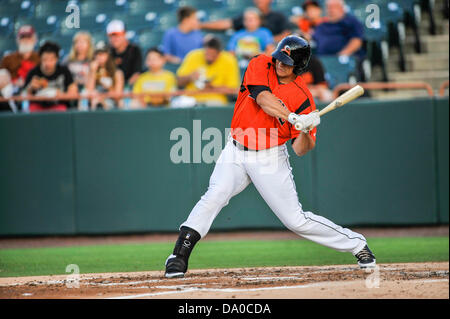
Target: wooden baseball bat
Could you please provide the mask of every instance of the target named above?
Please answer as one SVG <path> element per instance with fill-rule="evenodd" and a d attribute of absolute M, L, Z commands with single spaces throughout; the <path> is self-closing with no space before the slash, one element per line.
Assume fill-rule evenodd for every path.
<path fill-rule="evenodd" d="M 329 104 L 319 112 L 319 115 L 322 116 L 327 113 L 348 103 L 354 100 L 360 96 L 364 93 L 364 89 L 361 86 L 357 85 L 356 86 L 350 89 L 338 97 Z"/>
<path fill-rule="evenodd" d="M 342 94 L 334 100 L 319 112 L 319 116 L 323 116 L 323 115 L 344 105 L 345 104 L 350 102 L 354 100 L 360 96 L 364 93 L 364 89 L 361 86 L 357 85 L 356 86 L 350 89 L 344 93 Z M 295 125 L 296 129 L 300 130 L 302 128 L 297 124 Z"/>

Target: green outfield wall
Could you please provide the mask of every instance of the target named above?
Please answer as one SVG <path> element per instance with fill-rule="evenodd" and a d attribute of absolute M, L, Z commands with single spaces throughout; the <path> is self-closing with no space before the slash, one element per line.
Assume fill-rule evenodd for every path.
<path fill-rule="evenodd" d="M 217 108 L 197 108 L 188 109 L 156 109 L 128 111 L 67 112 L 63 113 L 0 115 L 0 236 L 27 235 L 96 234 L 171 231 L 176 231 L 207 187 L 219 151 L 214 152 L 208 147 L 213 138 L 221 139 L 223 147 L 233 111 L 233 107 Z M 290 148 L 290 158 L 299 197 L 304 209 L 324 216 L 342 225 L 427 225 L 448 224 L 449 214 L 448 194 L 449 190 L 449 98 L 425 98 L 410 100 L 383 101 L 361 100 L 326 115 L 318 130 L 316 148 L 304 157 L 297 158 Z M 219 215 L 212 226 L 212 230 L 275 228 L 283 227 L 251 184 L 247 189 L 232 199 Z M 183 134 L 189 134 L 189 163 L 173 163 L 171 153 Z M 204 151 L 199 159 L 196 150 Z"/>

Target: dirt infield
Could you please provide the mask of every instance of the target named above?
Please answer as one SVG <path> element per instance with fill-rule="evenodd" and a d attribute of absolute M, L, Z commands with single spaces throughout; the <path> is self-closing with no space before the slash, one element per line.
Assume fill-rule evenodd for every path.
<path fill-rule="evenodd" d="M 83 274 L 78 278 L 69 278 L 65 275 L 53 276 L 0 278 L 0 298 L 115 298 L 122 299 L 153 298 L 216 299 L 214 298 L 259 299 L 268 298 L 275 299 L 328 298 L 449 298 L 449 262 L 432 263 L 383 264 L 372 270 L 362 270 L 353 265 L 302 267 L 277 267 L 226 269 L 191 270 L 183 279 L 164 279 L 162 271 L 131 273 Z"/>

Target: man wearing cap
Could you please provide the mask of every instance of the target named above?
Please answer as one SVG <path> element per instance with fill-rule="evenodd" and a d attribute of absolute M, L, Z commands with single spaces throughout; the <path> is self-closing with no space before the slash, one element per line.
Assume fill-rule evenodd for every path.
<path fill-rule="evenodd" d="M 29 71 L 39 63 L 39 54 L 33 50 L 37 42 L 37 37 L 34 28 L 30 25 L 24 25 L 19 28 L 16 39 L 18 50 L 4 57 L 0 63 L 0 69 L 5 69 L 9 72 L 12 84 L 15 88 L 22 86 Z"/>
<path fill-rule="evenodd" d="M 140 48 L 137 45 L 130 43 L 126 37 L 125 26 L 121 20 L 112 20 L 107 26 L 107 33 L 110 45 L 111 45 L 111 54 L 116 65 L 123 71 L 126 84 L 133 85 L 141 72 L 142 64 L 142 57 Z"/>

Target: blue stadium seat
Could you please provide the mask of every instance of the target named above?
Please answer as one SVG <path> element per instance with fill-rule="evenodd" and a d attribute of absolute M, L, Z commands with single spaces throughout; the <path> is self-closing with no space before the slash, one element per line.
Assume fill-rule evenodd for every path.
<path fill-rule="evenodd" d="M 119 3 L 117 1 L 105 0 L 83 0 L 80 4 L 81 15 L 85 17 L 96 16 L 101 13 L 108 15 L 121 12 L 126 12 L 125 2 L 119 2 L 120 5 L 116 5 Z"/>
<path fill-rule="evenodd" d="M 223 9 L 219 9 L 211 10 L 208 12 L 208 21 L 214 21 L 223 19 L 232 18 L 236 12 L 231 11 L 227 8 Z"/>
<path fill-rule="evenodd" d="M 129 13 L 133 15 L 143 14 L 149 12 L 163 13 L 167 12 L 174 11 L 176 2 L 172 0 L 155 0 L 149 1 L 133 0 L 128 3 Z"/>
<path fill-rule="evenodd" d="M 46 0 L 48 1 L 40 1 L 40 2 L 36 4 L 35 13 L 35 17 L 40 18 L 42 18 L 53 15 L 60 17 L 63 17 L 69 14 L 65 11 L 67 7 L 68 1 L 50 1 Z"/>
<path fill-rule="evenodd" d="M 164 33 L 163 31 L 159 30 L 154 30 L 150 31 L 146 31 L 141 33 L 138 37 L 138 42 L 140 46 L 143 51 L 144 52 L 150 48 L 153 47 L 160 47 Z"/>
<path fill-rule="evenodd" d="M 53 15 L 51 15 L 51 16 L 39 18 L 25 17 L 18 17 L 15 21 L 15 29 L 16 33 L 17 31 L 20 27 L 21 26 L 27 24 L 32 25 L 35 29 L 37 33 L 51 33 L 57 30 L 59 20 L 57 16 Z"/>
<path fill-rule="evenodd" d="M 35 5 L 36 0 L 4 0 L 0 7 L 0 14 L 4 16 L 8 16 L 12 18 L 19 16 L 22 17 L 30 17 L 34 15 L 34 11 Z"/>
<path fill-rule="evenodd" d="M 110 20 L 117 19 L 125 22 L 126 30 L 132 30 L 138 33 L 143 30 L 147 30 L 153 28 L 157 23 L 157 19 L 158 15 L 154 12 L 148 12 L 144 14 L 134 15 L 119 13 L 113 14 L 110 18 Z"/>
<path fill-rule="evenodd" d="M 159 14 L 158 21 L 158 28 L 162 30 L 166 30 L 172 27 L 178 26 L 177 25 L 178 23 L 177 16 L 171 12 L 167 12 L 160 15 Z"/>
<path fill-rule="evenodd" d="M 226 5 L 226 0 L 181 0 L 177 3 L 178 7 L 185 6 L 189 6 L 197 9 L 198 10 L 211 10 L 224 8 Z"/>
<path fill-rule="evenodd" d="M 0 37 L 0 58 L 4 56 L 4 55 L 16 50 L 16 48 L 17 48 L 15 39 L 12 37 Z"/>
<path fill-rule="evenodd" d="M 241 12 L 245 10 L 246 8 L 251 7 L 255 7 L 253 0 L 226 0 L 226 2 L 227 10 L 231 12 Z"/>
<path fill-rule="evenodd" d="M 108 43 L 108 38 L 105 32 L 99 31 L 100 32 L 95 32 L 91 33 L 92 39 L 93 44 L 94 46 L 101 41 L 105 42 L 103 43 Z"/>
<path fill-rule="evenodd" d="M 329 86 L 332 89 L 337 85 L 341 83 L 347 83 L 353 79 L 355 79 L 356 73 L 356 62 L 354 58 L 350 57 L 346 59 L 344 57 L 330 56 L 320 56 L 319 58 L 322 63 L 325 70 L 325 76 Z"/>
<path fill-rule="evenodd" d="M 301 4 L 302 6 L 303 1 L 293 0 L 276 0 L 278 1 L 273 1 L 272 8 L 274 11 L 278 11 L 283 13 L 288 17 L 293 16 L 295 11 L 296 12 L 301 9 Z"/>
<path fill-rule="evenodd" d="M 177 71 L 180 65 L 171 63 L 166 63 L 164 67 L 164 69 L 165 69 L 175 74 L 176 74 Z"/>
<path fill-rule="evenodd" d="M 13 31 L 14 24 L 11 18 L 10 18 L 6 16 L 0 16 L 0 36 L 3 37 L 9 36 Z"/>

